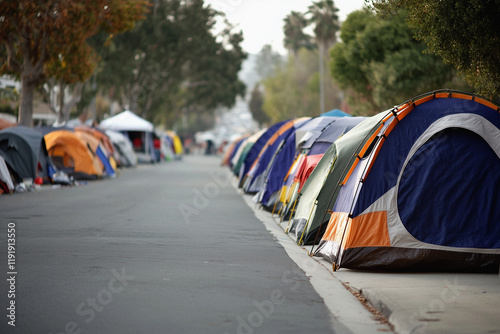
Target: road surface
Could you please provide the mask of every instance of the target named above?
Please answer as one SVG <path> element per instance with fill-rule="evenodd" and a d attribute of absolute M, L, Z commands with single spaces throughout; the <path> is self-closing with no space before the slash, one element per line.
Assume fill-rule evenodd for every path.
<path fill-rule="evenodd" d="M 92 182 L 76 187 L 0 196 L 0 267 L 6 277 L 0 285 L 1 318 L 0 333 L 107 333 L 320 333 L 347 332 L 342 325 L 336 322 L 302 270 L 292 261 L 230 183 L 228 176 L 217 157 L 189 156 L 182 160 L 154 165 L 142 165 L 134 169 L 124 170 L 118 178 Z M 8 268 L 9 242 L 14 247 L 10 249 L 12 268 Z"/>

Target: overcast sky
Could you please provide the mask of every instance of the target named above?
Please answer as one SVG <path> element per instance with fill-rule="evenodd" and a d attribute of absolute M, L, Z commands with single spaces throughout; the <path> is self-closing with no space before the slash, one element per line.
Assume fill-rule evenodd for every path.
<path fill-rule="evenodd" d="M 205 3 L 210 4 L 213 8 L 225 13 L 230 23 L 237 25 L 238 28 L 243 31 L 244 39 L 242 46 L 245 51 L 254 54 L 258 53 L 261 49 L 263 45 L 270 44 L 274 50 L 284 54 L 286 53 L 283 43 L 284 36 L 283 31 L 284 19 L 291 11 L 306 12 L 308 7 L 314 1 L 310 0 L 205 0 Z M 341 21 L 344 21 L 348 14 L 363 7 L 364 0 L 334 0 L 335 5 L 339 10 L 338 14 Z"/>

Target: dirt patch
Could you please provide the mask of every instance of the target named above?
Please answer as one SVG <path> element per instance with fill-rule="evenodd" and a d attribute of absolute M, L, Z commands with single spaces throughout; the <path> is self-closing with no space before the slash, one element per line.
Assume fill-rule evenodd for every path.
<path fill-rule="evenodd" d="M 383 324 L 388 326 L 392 332 L 394 332 L 394 328 L 392 325 L 384 315 L 378 310 L 364 297 L 362 293 L 352 288 L 349 284 L 345 282 L 341 282 L 344 287 L 355 296 L 365 308 L 366 309 L 373 315 L 375 320 Z M 380 331 L 386 332 L 388 330 L 380 329 Z"/>

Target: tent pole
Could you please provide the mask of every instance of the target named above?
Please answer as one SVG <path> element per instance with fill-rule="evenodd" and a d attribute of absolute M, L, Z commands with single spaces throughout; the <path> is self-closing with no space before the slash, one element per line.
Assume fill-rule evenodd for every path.
<path fill-rule="evenodd" d="M 310 214 L 307 220 L 303 230 L 300 238 L 298 243 L 296 244 L 301 245 L 302 243 L 305 231 L 308 226 L 308 224 L 312 215 L 314 208 L 317 206 L 318 202 L 316 199 L 315 204 L 311 209 L 311 210 Z"/>
<path fill-rule="evenodd" d="M 288 233 L 289 226 L 295 211 L 296 203 L 297 205 L 298 200 L 302 194 L 300 192 L 297 198 L 294 202 L 294 204 L 291 211 L 290 218 L 290 219 L 287 226 L 285 233 Z"/>
<path fill-rule="evenodd" d="M 275 201 L 275 203 L 273 207 L 272 214 L 273 216 L 276 208 L 276 204 L 277 206 L 278 201 Z M 280 192 L 278 196 L 279 200 L 280 199 L 282 194 L 283 188 L 284 187 L 281 187 Z"/>

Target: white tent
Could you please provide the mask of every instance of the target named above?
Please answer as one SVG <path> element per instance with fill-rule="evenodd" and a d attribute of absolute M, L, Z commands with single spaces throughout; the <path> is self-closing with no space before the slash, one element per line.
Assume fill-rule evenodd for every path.
<path fill-rule="evenodd" d="M 154 128 L 153 124 L 130 111 L 126 110 L 101 122 L 100 126 L 104 129 L 118 131 L 127 136 L 133 144 L 133 147 L 139 162 L 155 162 L 156 158 L 154 153 L 153 140 L 153 134 Z"/>
<path fill-rule="evenodd" d="M 120 113 L 101 122 L 101 127 L 108 130 L 123 131 L 138 131 L 153 132 L 154 127 L 153 124 L 130 111 L 127 110 Z"/>

